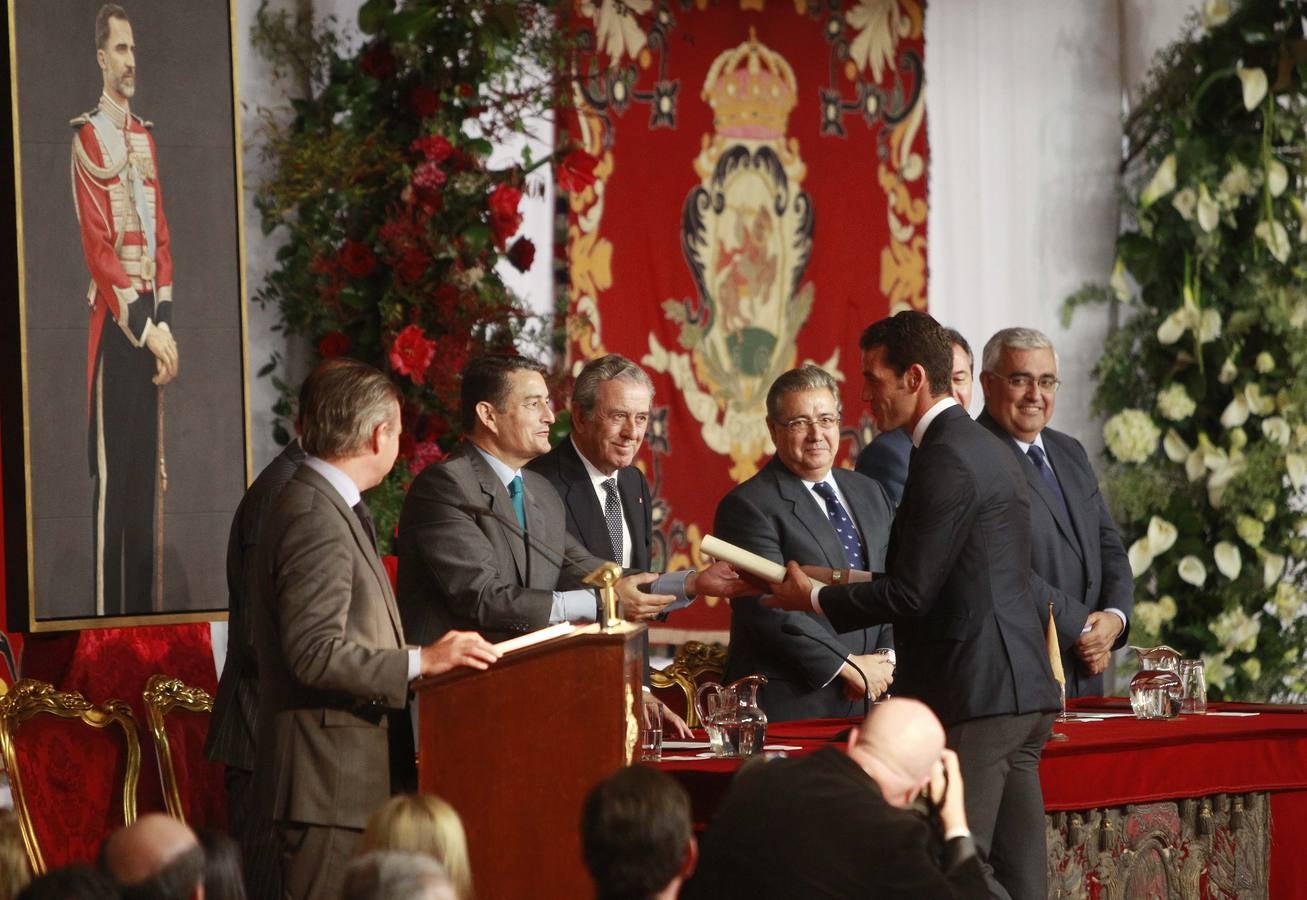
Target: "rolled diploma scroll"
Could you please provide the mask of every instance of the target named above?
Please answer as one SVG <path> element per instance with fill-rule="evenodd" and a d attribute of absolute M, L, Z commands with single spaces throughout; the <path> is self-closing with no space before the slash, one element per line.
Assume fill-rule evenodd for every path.
<path fill-rule="evenodd" d="M 719 560 L 726 562 L 739 570 L 774 583 L 782 582 L 785 578 L 786 572 L 785 567 L 765 558 L 708 534 L 701 541 L 701 552 Z M 819 587 L 828 586 L 823 582 L 811 578 L 812 585 Z"/>

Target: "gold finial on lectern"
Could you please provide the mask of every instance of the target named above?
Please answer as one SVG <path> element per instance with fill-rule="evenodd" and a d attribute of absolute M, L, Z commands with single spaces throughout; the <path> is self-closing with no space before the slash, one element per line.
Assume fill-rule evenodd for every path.
<path fill-rule="evenodd" d="M 616 563 L 608 562 L 590 572 L 582 581 L 599 589 L 599 613 L 597 621 L 601 631 L 608 631 L 622 622 L 618 614 L 618 602 L 615 587 L 616 583 L 622 576 L 622 570 Z"/>

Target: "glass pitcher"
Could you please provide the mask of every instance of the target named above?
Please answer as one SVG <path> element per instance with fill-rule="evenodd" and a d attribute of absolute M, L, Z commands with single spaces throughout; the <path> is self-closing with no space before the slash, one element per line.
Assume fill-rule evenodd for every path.
<path fill-rule="evenodd" d="M 1160 670 L 1178 673 L 1180 667 L 1181 653 L 1166 645 L 1150 648 L 1137 647 L 1133 645 L 1129 648 L 1136 652 L 1140 671 L 1153 670 Z"/>
<path fill-rule="evenodd" d="M 715 757 L 746 757 L 760 751 L 765 743 L 767 718 L 757 701 L 757 689 L 768 681 L 764 675 L 749 675 L 729 685 L 705 683 L 698 687 L 695 698 L 696 711 L 708 735 L 711 749 Z"/>

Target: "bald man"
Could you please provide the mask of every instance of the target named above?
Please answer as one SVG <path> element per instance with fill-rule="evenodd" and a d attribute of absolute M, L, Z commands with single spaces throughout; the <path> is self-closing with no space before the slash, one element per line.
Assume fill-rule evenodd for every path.
<path fill-rule="evenodd" d="M 851 734 L 845 748 L 828 747 L 806 756 L 754 763 L 740 771 L 703 842 L 699 868 L 683 896 L 692 900 L 730 896 L 757 898 L 831 897 L 984 898 L 990 896 L 966 821 L 961 777 L 954 753 L 945 749 L 945 730 L 928 706 L 916 700 L 896 697 L 878 704 Z M 922 794 L 938 816 L 913 809 Z"/>
<path fill-rule="evenodd" d="M 105 840 L 100 853 L 100 868 L 113 878 L 127 897 L 137 896 L 175 900 L 203 900 L 204 853 L 193 831 L 182 822 L 163 813 L 148 813 L 132 824 L 116 831 Z"/>

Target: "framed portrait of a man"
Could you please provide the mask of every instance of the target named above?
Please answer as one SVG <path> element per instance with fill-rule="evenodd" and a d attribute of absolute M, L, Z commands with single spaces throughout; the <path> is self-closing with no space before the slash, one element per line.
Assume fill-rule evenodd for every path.
<path fill-rule="evenodd" d="M 225 551 L 228 527 L 248 477 L 249 463 L 239 132 L 233 0 L 56 0 L 8 0 L 13 235 L 10 272 L 15 300 L 4 313 L 3 434 L 6 600 L 10 629 L 33 631 L 212 618 L 226 608 Z"/>

